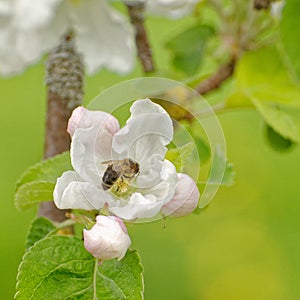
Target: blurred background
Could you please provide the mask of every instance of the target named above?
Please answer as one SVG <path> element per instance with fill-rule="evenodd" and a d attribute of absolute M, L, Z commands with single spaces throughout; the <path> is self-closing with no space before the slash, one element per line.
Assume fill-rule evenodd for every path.
<path fill-rule="evenodd" d="M 219 116 L 227 142 L 228 156 L 234 163 L 236 174 L 235 185 L 231 187 L 222 187 L 211 204 L 199 213 L 180 219 L 167 220 L 165 225 L 160 221 L 153 223 L 131 226 L 130 231 L 133 242 L 133 247 L 139 250 L 145 270 L 145 300 L 174 300 L 178 299 L 205 300 L 271 300 L 300 299 L 300 252 L 299 229 L 300 191 L 299 187 L 300 147 L 295 147 L 286 153 L 275 152 L 267 143 L 264 136 L 262 119 L 255 111 L 246 110 L 226 113 Z M 21 212 L 17 211 L 13 203 L 13 195 L 16 181 L 25 169 L 42 158 L 43 149 L 46 94 L 45 93 L 43 63 L 30 68 L 21 76 L 0 81 L 1 108 L 0 113 L 1 144 L 0 151 L 0 223 L 1 236 L 0 263 L 0 299 L 13 299 L 17 269 L 23 254 L 27 231 L 36 212 L 32 210 Z M 178 21 L 168 21 L 152 17 L 147 23 L 156 63 L 162 68 L 168 65 L 170 58 L 161 41 L 189 22 L 188 18 Z M 87 104 L 103 90 L 118 82 L 143 75 L 138 65 L 135 72 L 126 77 L 121 77 L 105 71 L 86 79 L 85 105 Z"/>

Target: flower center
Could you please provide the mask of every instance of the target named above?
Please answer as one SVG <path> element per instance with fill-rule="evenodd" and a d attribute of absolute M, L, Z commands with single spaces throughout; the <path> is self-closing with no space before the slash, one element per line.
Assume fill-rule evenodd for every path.
<path fill-rule="evenodd" d="M 125 196 L 125 194 L 130 193 L 132 189 L 131 183 L 136 177 L 139 173 L 139 164 L 128 158 L 121 160 L 114 160 L 103 162 L 101 164 L 109 164 L 102 178 L 102 186 L 104 190 L 108 190 L 112 193 L 117 196 Z"/>

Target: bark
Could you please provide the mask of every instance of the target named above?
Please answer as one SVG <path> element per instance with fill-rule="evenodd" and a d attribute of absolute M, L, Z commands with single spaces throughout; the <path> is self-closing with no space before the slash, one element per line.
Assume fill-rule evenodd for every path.
<path fill-rule="evenodd" d="M 135 40 L 139 58 L 145 73 L 153 72 L 155 68 L 154 65 L 150 44 L 148 38 L 147 32 L 144 25 L 144 14 L 145 4 L 141 2 L 137 3 L 128 3 L 126 4 L 130 18 L 132 24 L 135 30 Z"/>
<path fill-rule="evenodd" d="M 70 149 L 70 137 L 66 130 L 68 122 L 74 108 L 80 104 L 83 96 L 83 65 L 80 57 L 76 51 L 73 39 L 71 34 L 66 34 L 61 40 L 60 44 L 50 53 L 46 66 L 47 103 L 46 124 L 45 136 L 44 159 L 54 156 Z M 44 202 L 40 204 L 38 214 L 48 218 L 55 222 L 63 222 L 66 218 L 65 214 L 69 210 L 59 210 L 52 201 L 50 202 Z"/>

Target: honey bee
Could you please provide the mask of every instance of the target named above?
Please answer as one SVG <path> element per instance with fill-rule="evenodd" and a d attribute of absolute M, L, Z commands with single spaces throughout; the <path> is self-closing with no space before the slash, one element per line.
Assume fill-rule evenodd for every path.
<path fill-rule="evenodd" d="M 109 189 L 113 192 L 122 193 L 126 192 L 131 181 L 138 175 L 139 171 L 139 164 L 135 162 L 128 158 L 121 160 L 113 160 L 102 162 L 102 164 L 109 164 L 102 178 L 102 186 L 105 191 Z"/>

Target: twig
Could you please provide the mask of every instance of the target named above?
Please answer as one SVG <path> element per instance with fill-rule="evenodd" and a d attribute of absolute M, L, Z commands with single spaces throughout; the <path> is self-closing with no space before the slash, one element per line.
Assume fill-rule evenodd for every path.
<path fill-rule="evenodd" d="M 233 74 L 236 62 L 236 61 L 233 57 L 230 62 L 225 65 L 220 67 L 215 74 L 201 82 L 195 89 L 199 94 L 203 95 L 213 90 L 218 88 L 221 84 Z"/>
<path fill-rule="evenodd" d="M 138 53 L 138 56 L 141 62 L 143 69 L 145 73 L 153 72 L 155 68 L 152 56 L 151 49 L 148 39 L 147 32 L 144 25 L 144 15 L 145 3 L 141 2 L 127 2 L 126 4 L 130 18 L 132 24 L 135 30 L 135 35 L 136 45 Z"/>
<path fill-rule="evenodd" d="M 46 80 L 47 88 L 47 105 L 46 124 L 44 158 L 48 158 L 70 149 L 70 138 L 66 130 L 68 121 L 74 108 L 80 104 L 83 96 L 83 65 L 80 57 L 76 52 L 73 39 L 71 34 L 66 34 L 61 40 L 60 45 L 50 53 L 46 66 L 47 72 Z M 65 220 L 67 210 L 59 210 L 53 202 L 44 202 L 40 204 L 38 214 L 48 218 L 55 222 L 61 222 Z"/>

